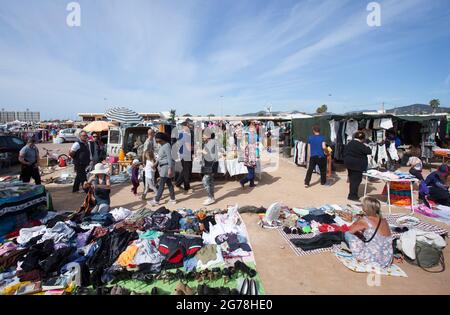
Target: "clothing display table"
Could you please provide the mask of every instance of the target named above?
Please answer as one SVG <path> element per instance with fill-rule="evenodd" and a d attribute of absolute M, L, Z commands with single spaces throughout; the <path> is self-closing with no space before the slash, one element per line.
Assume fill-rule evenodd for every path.
<path fill-rule="evenodd" d="M 247 169 L 243 162 L 241 162 L 237 159 L 219 159 L 218 172 L 220 174 L 227 174 L 227 173 L 231 176 L 241 175 L 249 173 Z M 192 165 L 192 173 L 199 174 L 201 173 L 201 159 L 194 159 Z M 261 169 L 261 164 L 259 160 L 258 160 L 255 172 L 260 179 Z M 175 163 L 175 172 L 181 172 L 182 168 L 180 160 Z"/>
<path fill-rule="evenodd" d="M 364 198 L 367 194 L 368 177 L 376 179 L 381 180 L 386 183 L 387 189 L 387 195 L 389 214 L 391 214 L 392 213 L 391 208 L 390 187 L 392 182 L 409 182 L 410 184 L 411 198 L 411 213 L 414 213 L 414 200 L 413 196 L 414 188 L 414 182 L 419 182 L 419 180 L 415 178 L 392 178 L 384 176 L 380 174 L 377 174 L 363 173 L 363 176 L 365 176 Z"/>
<path fill-rule="evenodd" d="M 14 182 L 0 183 L 0 217 L 4 215 L 21 211 L 25 211 L 34 208 L 38 206 L 47 204 L 47 193 L 45 187 L 42 185 L 35 185 L 22 183 L 21 181 L 12 181 Z"/>
<path fill-rule="evenodd" d="M 445 164 L 447 159 L 447 162 L 450 157 L 450 149 L 435 149 L 437 150 L 433 150 L 433 155 L 436 157 L 442 158 L 442 163 Z"/>

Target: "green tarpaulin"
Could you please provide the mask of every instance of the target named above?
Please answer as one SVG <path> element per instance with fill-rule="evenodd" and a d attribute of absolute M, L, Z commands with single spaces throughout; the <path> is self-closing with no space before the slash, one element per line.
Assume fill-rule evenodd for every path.
<path fill-rule="evenodd" d="M 331 118 L 331 116 L 321 116 L 319 117 L 295 119 L 292 120 L 292 124 L 293 140 L 299 140 L 305 142 L 307 141 L 308 136 L 312 135 L 312 127 L 318 124 L 321 130 L 321 134 L 325 136 L 327 141 L 330 141 L 330 130 L 329 121 Z"/>
<path fill-rule="evenodd" d="M 439 120 L 442 118 L 446 118 L 446 116 L 405 116 L 407 115 L 400 116 L 396 116 L 388 114 L 373 115 L 361 114 L 352 114 L 350 115 L 333 115 L 321 116 L 309 118 L 300 118 L 292 120 L 292 126 L 293 140 L 299 140 L 305 142 L 307 141 L 308 136 L 312 135 L 312 127 L 315 125 L 319 125 L 321 130 L 321 134 L 326 137 L 326 141 L 330 141 L 330 131 L 329 120 L 336 119 L 334 120 L 350 119 L 354 119 L 358 120 L 363 119 L 370 119 L 391 118 L 395 121 L 396 120 L 400 120 L 414 122 L 420 122 L 425 125 L 428 121 L 435 120 Z"/>

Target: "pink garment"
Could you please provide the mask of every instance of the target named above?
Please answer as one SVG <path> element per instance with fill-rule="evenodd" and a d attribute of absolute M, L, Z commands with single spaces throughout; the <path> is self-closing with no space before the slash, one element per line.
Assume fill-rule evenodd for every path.
<path fill-rule="evenodd" d="M 424 205 L 417 205 L 413 207 L 413 209 L 415 213 L 419 213 L 426 216 L 434 218 L 436 218 L 440 216 L 434 213 L 433 214 L 433 210 Z"/>

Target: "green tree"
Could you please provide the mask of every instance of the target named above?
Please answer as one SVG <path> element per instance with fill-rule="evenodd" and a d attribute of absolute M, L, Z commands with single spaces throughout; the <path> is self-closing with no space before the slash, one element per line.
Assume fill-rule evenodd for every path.
<path fill-rule="evenodd" d="M 188 113 L 187 113 L 182 116 L 184 117 L 192 117 L 192 115 Z"/>
<path fill-rule="evenodd" d="M 176 110 L 175 109 L 171 109 L 170 112 L 170 119 L 172 123 L 175 123 L 176 114 Z"/>
<path fill-rule="evenodd" d="M 432 99 L 429 103 L 429 105 L 433 108 L 433 112 L 436 112 L 436 110 L 440 105 L 440 100 L 438 99 Z"/>
<path fill-rule="evenodd" d="M 325 113 L 329 110 L 328 109 L 327 105 L 324 104 L 322 105 L 316 109 L 316 113 L 319 114 Z"/>

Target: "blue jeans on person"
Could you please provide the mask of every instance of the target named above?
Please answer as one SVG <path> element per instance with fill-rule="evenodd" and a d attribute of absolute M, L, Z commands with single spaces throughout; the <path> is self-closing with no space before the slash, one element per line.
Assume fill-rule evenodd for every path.
<path fill-rule="evenodd" d="M 214 199 L 214 174 L 205 174 L 203 177 L 202 182 L 207 193 L 209 198 Z"/>
<path fill-rule="evenodd" d="M 251 187 L 255 186 L 254 182 L 255 172 L 255 167 L 251 167 L 247 166 L 248 173 L 247 176 L 240 181 L 241 185 L 244 185 L 248 182 L 250 182 L 250 187 Z"/>
<path fill-rule="evenodd" d="M 173 185 L 172 180 L 172 178 L 165 177 L 161 177 L 157 193 L 155 199 L 155 201 L 159 202 L 162 196 L 164 189 L 166 183 L 169 190 L 170 199 L 173 200 L 175 200 L 175 194 Z"/>

